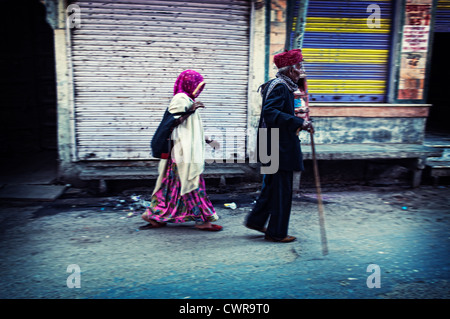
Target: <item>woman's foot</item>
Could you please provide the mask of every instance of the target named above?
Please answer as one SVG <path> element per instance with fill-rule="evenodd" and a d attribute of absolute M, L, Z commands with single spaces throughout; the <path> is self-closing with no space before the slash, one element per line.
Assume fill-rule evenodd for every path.
<path fill-rule="evenodd" d="M 142 229 L 158 228 L 166 226 L 166 223 L 160 222 L 158 222 L 149 218 L 148 217 L 147 212 L 146 212 L 141 215 L 141 218 L 149 223 L 150 224 L 140 227 Z"/>
<path fill-rule="evenodd" d="M 223 227 L 222 226 L 213 224 L 209 222 L 207 222 L 206 223 L 199 225 L 197 225 L 194 227 L 200 230 L 209 231 L 219 231 L 223 229 Z"/>

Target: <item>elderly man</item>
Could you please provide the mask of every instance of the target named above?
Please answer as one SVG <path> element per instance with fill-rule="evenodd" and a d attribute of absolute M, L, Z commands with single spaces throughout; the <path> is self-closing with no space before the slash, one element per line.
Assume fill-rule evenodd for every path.
<path fill-rule="evenodd" d="M 302 63 L 303 59 L 300 48 L 274 55 L 274 62 L 278 69 L 276 78 L 262 85 L 263 106 L 261 114 L 260 127 L 268 127 L 268 141 L 271 141 L 272 130 L 277 128 L 279 134 L 278 149 L 270 150 L 270 143 L 268 143 L 269 152 L 279 152 L 279 168 L 274 174 L 264 174 L 261 193 L 253 209 L 246 218 L 245 226 L 251 229 L 264 232 L 266 240 L 285 243 L 294 241 L 296 238 L 287 234 L 292 202 L 293 180 L 293 171 L 300 171 L 304 170 L 298 131 L 302 129 L 309 131 L 313 130 L 311 123 L 294 115 L 294 92 L 299 89 L 298 83 L 303 74 Z M 264 227 L 270 216 L 267 228 Z"/>

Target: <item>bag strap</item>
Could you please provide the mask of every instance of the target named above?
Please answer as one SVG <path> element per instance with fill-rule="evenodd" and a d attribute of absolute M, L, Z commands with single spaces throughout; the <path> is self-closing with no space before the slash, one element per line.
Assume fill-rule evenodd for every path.
<path fill-rule="evenodd" d="M 266 128 L 267 126 L 263 117 L 264 102 L 268 99 L 267 98 L 274 88 L 277 85 L 281 83 L 282 85 L 283 81 L 281 79 L 277 78 L 275 78 L 261 85 L 258 89 L 258 92 L 261 88 L 261 93 L 263 100 L 259 125 L 259 128 Z M 266 92 L 265 94 L 263 93 Z"/>
<path fill-rule="evenodd" d="M 276 78 L 271 81 L 266 93 L 265 98 L 266 101 L 269 95 L 275 87 L 278 84 L 282 84 L 283 82 L 284 81 L 278 78 Z"/>
<path fill-rule="evenodd" d="M 189 110 L 189 111 L 173 113 L 173 114 L 169 112 L 172 116 L 175 116 L 180 115 L 180 117 L 176 119 L 175 120 L 174 124 L 171 128 L 171 132 L 172 131 L 185 120 L 180 120 L 184 117 L 183 116 L 188 115 L 190 116 L 192 114 L 196 111 L 194 110 Z M 187 118 L 188 116 L 186 117 Z"/>
<path fill-rule="evenodd" d="M 195 111 L 186 111 L 184 112 L 183 112 L 172 113 L 168 112 L 173 116 L 181 115 L 181 116 L 186 114 L 188 113 L 192 113 Z"/>

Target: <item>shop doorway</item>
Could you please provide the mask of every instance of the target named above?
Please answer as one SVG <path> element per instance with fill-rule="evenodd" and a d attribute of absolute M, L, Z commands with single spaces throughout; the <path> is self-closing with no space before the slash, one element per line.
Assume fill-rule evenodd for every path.
<path fill-rule="evenodd" d="M 38 0 L 28 1 L 10 1 L 2 4 L 3 16 L 0 20 L 3 46 L 0 55 L 1 66 L 0 79 L 3 91 L 0 112 L 0 177 L 0 186 L 15 183 L 48 183 L 56 179 L 57 159 L 57 120 L 54 41 L 52 28 L 46 21 L 46 10 L 44 5 Z"/>
<path fill-rule="evenodd" d="M 450 32 L 435 32 L 434 34 L 432 51 L 430 80 L 429 85 L 428 98 L 427 102 L 431 104 L 430 113 L 427 120 L 426 131 L 431 132 L 445 134 L 450 134 L 450 127 L 448 124 L 448 120 L 450 117 L 450 96 L 448 93 L 448 70 L 450 70 L 450 60 L 448 56 L 448 51 L 445 49 L 450 40 Z"/>

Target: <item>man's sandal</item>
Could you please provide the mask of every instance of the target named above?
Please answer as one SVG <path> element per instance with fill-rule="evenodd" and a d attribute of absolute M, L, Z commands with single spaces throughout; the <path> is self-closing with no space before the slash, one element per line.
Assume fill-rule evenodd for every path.
<path fill-rule="evenodd" d="M 265 233 L 267 229 L 265 228 L 267 227 L 255 227 L 248 224 L 244 224 L 244 226 L 250 229 L 264 233 Z"/>
<path fill-rule="evenodd" d="M 274 242 L 288 243 L 293 241 L 296 240 L 296 237 L 292 236 L 289 236 L 289 235 L 282 239 L 278 239 L 271 237 L 270 236 L 266 234 L 265 236 L 265 240 L 271 241 Z"/>

